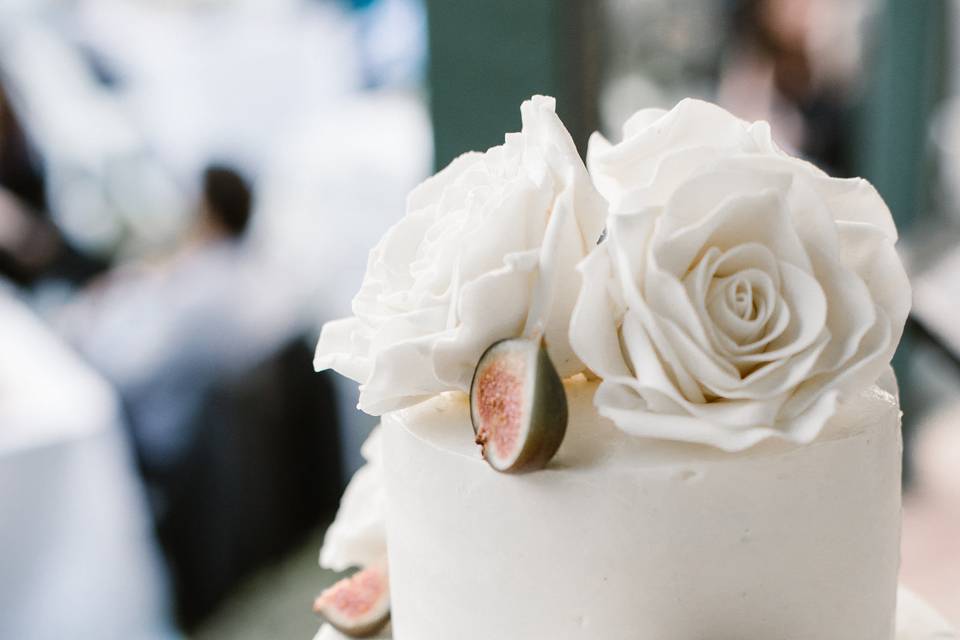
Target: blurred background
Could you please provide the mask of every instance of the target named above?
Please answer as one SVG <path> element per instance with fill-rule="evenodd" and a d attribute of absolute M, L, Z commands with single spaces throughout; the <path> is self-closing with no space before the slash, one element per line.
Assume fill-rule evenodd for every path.
<path fill-rule="evenodd" d="M 914 283 L 914 310 L 896 365 L 902 392 L 906 446 L 902 581 L 960 624 L 960 122 L 957 0 L 335 0 L 0 0 L 0 603 L 0 638 L 308 638 L 317 628 L 308 604 L 332 577 L 316 568 L 316 551 L 374 420 L 355 411 L 356 384 L 311 370 L 312 347 L 323 321 L 348 314 L 371 247 L 403 211 L 406 192 L 462 151 L 489 148 L 519 126 L 519 103 L 534 93 L 551 94 L 583 153 L 591 130 L 617 137 L 620 123 L 640 106 L 669 107 L 687 94 L 714 100 L 744 118 L 769 120 L 780 144 L 838 176 L 867 176 L 888 200 L 902 234 L 901 249 Z"/>

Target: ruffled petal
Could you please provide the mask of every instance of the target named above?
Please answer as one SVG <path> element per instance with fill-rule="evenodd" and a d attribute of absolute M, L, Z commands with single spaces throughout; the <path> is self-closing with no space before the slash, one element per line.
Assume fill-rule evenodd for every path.
<path fill-rule="evenodd" d="M 319 561 L 321 566 L 336 571 L 343 571 L 352 567 L 369 566 L 387 556 L 385 524 L 385 496 L 380 459 L 381 428 L 379 424 L 371 433 L 361 449 L 368 462 L 354 474 L 341 499 L 336 518 L 327 530 Z"/>
<path fill-rule="evenodd" d="M 570 321 L 570 342 L 574 351 L 595 374 L 603 378 L 624 377 L 631 376 L 620 347 L 618 332 L 619 319 L 623 314 L 608 294 L 610 283 L 611 266 L 606 246 L 602 245 L 581 262 L 578 268 L 582 277 L 583 284 Z"/>
<path fill-rule="evenodd" d="M 351 317 L 328 322 L 324 325 L 316 348 L 313 364 L 315 370 L 332 369 L 345 376 L 361 383 L 367 380 L 370 374 L 371 364 L 369 357 L 369 338 L 365 335 L 362 322 L 357 318 Z"/>

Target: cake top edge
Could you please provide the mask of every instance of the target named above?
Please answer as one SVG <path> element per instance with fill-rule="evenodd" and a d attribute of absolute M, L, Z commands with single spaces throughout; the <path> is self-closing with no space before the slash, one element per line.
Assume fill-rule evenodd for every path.
<path fill-rule="evenodd" d="M 599 382 L 579 379 L 565 381 L 570 409 L 568 434 L 557 457 L 545 470 L 572 474 L 601 466 L 629 469 L 721 464 L 739 460 L 770 458 L 793 453 L 806 447 L 815 447 L 853 438 L 887 435 L 899 428 L 899 407 L 895 394 L 879 382 L 845 398 L 813 443 L 800 444 L 781 437 L 770 438 L 746 450 L 727 452 L 701 443 L 631 436 L 618 429 L 612 421 L 598 414 L 593 405 Z M 414 406 L 384 414 L 383 419 L 385 429 L 400 429 L 438 452 L 461 458 L 464 464 L 485 464 L 474 444 L 466 395 L 460 392 L 448 392 Z"/>

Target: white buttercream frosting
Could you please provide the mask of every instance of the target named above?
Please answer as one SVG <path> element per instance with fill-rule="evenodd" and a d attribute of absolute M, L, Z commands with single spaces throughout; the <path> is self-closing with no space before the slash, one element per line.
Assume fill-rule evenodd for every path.
<path fill-rule="evenodd" d="M 575 266 L 595 245 L 605 222 L 606 204 L 594 188 L 570 136 L 556 115 L 554 99 L 537 95 L 521 105 L 522 132 L 507 135 L 504 144 L 482 153 L 465 153 L 409 194 L 406 214 L 371 252 L 362 288 L 353 301 L 353 317 L 325 324 L 316 352 L 315 368 L 331 368 L 361 383 L 359 408 L 374 415 L 413 404 L 447 390 L 467 390 L 479 356 L 492 342 L 528 331 L 544 333 L 552 360 L 564 377 L 584 369 L 569 345 L 568 322 L 579 288 Z"/>
<path fill-rule="evenodd" d="M 806 446 L 772 440 L 735 454 L 696 444 L 634 438 L 597 414 L 591 402 L 596 383 L 567 382 L 570 411 L 568 434 L 555 460 L 543 471 L 517 477 L 492 472 L 476 451 L 464 397 L 450 394 L 384 417 L 384 475 L 395 640 L 477 640 L 685 638 L 890 640 L 893 636 L 899 548 L 900 472 L 899 410 L 892 392 L 874 386 L 846 400 L 815 442 Z"/>
<path fill-rule="evenodd" d="M 887 366 L 898 344 L 910 305 L 910 287 L 894 245 L 898 235 L 887 207 L 867 181 L 833 179 L 807 162 L 786 155 L 773 142 L 766 122 L 749 124 L 708 103 L 685 99 L 671 111 L 641 110 L 625 124 L 623 141 L 614 145 L 595 133 L 587 160 L 596 185 L 612 204 L 606 238 L 581 265 L 583 284 L 571 324 L 571 342 L 577 355 L 603 380 L 595 399 L 600 413 L 631 434 L 704 443 L 728 450 L 743 450 L 772 435 L 810 443 L 836 411 L 839 397 L 870 385 Z"/>

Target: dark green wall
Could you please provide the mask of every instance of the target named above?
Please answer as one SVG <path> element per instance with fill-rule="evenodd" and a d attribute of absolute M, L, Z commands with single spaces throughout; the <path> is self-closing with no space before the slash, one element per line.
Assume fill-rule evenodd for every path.
<path fill-rule="evenodd" d="M 520 129 L 519 105 L 535 92 L 556 96 L 558 111 L 583 152 L 587 135 L 596 128 L 597 28 L 597 3 L 591 0 L 428 0 L 430 58 L 429 75 L 437 168 L 442 167 L 459 154 L 469 150 L 482 150 L 502 142 L 504 133 Z"/>
<path fill-rule="evenodd" d="M 946 51 L 947 8 L 945 0 L 885 0 L 868 59 L 871 66 L 867 71 L 869 83 L 860 138 L 861 171 L 877 188 L 889 205 L 901 232 L 907 231 L 930 207 L 930 164 L 927 151 L 930 116 L 943 95 Z"/>

